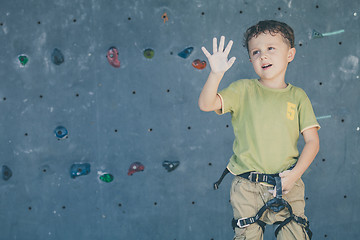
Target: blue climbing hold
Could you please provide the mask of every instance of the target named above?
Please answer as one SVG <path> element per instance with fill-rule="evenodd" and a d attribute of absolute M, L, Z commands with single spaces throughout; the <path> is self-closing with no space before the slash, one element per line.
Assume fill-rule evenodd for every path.
<path fill-rule="evenodd" d="M 90 167 L 91 167 L 89 163 L 85 163 L 81 164 L 72 164 L 70 171 L 70 174 L 72 178 L 77 178 L 75 177 L 86 175 L 90 173 Z"/>
<path fill-rule="evenodd" d="M 55 48 L 52 53 L 51 58 L 52 62 L 56 65 L 59 65 L 63 63 L 64 61 L 64 56 L 60 50 L 56 48 Z"/>
<path fill-rule="evenodd" d="M 58 126 L 54 131 L 56 136 L 59 140 L 62 139 L 64 139 L 68 137 L 68 132 L 66 128 L 62 126 Z"/>
<path fill-rule="evenodd" d="M 191 54 L 194 48 L 193 47 L 189 47 L 187 48 L 182 51 L 178 53 L 178 57 L 179 56 L 185 59 L 189 57 Z"/>
<path fill-rule="evenodd" d="M 174 170 L 179 166 L 180 162 L 178 161 L 164 161 L 162 164 L 165 169 L 169 172 L 173 171 Z"/>
<path fill-rule="evenodd" d="M 5 181 L 9 180 L 11 178 L 12 174 L 12 172 L 10 168 L 5 165 L 3 165 L 2 168 L 2 176 Z"/>

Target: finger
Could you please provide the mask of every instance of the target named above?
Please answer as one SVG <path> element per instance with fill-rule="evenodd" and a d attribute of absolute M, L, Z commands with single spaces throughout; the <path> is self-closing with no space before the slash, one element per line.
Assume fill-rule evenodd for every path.
<path fill-rule="evenodd" d="M 290 173 L 290 170 L 285 170 L 287 171 L 284 171 L 280 173 L 279 174 L 280 177 L 282 178 L 286 176 Z"/>
<path fill-rule="evenodd" d="M 275 186 L 273 193 L 273 197 L 276 197 L 276 188 Z"/>
<path fill-rule="evenodd" d="M 225 55 L 228 55 L 232 47 L 233 43 L 233 42 L 234 41 L 230 40 L 224 52 L 227 54 Z"/>
<path fill-rule="evenodd" d="M 215 36 L 213 39 L 213 53 L 216 53 L 218 51 L 217 48 L 217 39 Z"/>
<path fill-rule="evenodd" d="M 207 50 L 205 47 L 203 47 L 201 48 L 206 57 L 209 58 L 211 55 Z"/>
<path fill-rule="evenodd" d="M 220 39 L 219 50 L 217 51 L 221 52 L 225 51 L 224 50 L 225 37 L 223 36 L 222 35 Z"/>
<path fill-rule="evenodd" d="M 228 61 L 229 67 L 230 68 L 232 66 L 236 59 L 237 58 L 233 57 Z"/>

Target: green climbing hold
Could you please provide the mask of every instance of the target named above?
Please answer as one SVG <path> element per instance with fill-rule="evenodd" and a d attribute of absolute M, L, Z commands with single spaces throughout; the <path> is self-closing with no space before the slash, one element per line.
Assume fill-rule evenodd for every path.
<path fill-rule="evenodd" d="M 154 50 L 152 49 L 148 49 L 144 50 L 144 56 L 149 59 L 153 58 L 154 56 Z"/>
<path fill-rule="evenodd" d="M 25 55 L 20 55 L 18 58 L 21 64 L 21 65 L 25 66 L 26 65 L 28 61 L 28 57 Z"/>
<path fill-rule="evenodd" d="M 99 177 L 100 179 L 101 180 L 108 183 L 113 181 L 114 178 L 113 175 L 109 174 L 104 174 Z"/>

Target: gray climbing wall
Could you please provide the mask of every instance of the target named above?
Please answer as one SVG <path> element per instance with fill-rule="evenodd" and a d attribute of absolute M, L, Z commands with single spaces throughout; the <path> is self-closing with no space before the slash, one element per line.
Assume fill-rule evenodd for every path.
<path fill-rule="evenodd" d="M 201 45 L 211 49 L 212 37 L 224 35 L 235 42 L 230 55 L 237 57 L 237 61 L 225 76 L 221 88 L 240 78 L 256 77 L 242 44 L 242 33 L 250 26 L 263 19 L 273 19 L 287 22 L 295 30 L 297 54 L 295 60 L 288 69 L 287 81 L 304 89 L 309 95 L 322 128 L 320 132 L 321 150 L 303 178 L 306 185 L 306 213 L 310 220 L 315 239 L 356 239 L 360 220 L 359 214 L 360 128 L 359 30 L 360 0 L 270 1 L 225 0 L 221 1 L 191 0 L 165 1 L 125 0 L 111 1 L 63 0 L 59 1 L 1 0 L 0 5 L 0 161 L 3 172 L 0 181 L 0 239 L 125 239 L 129 240 L 146 239 L 232 239 L 233 233 L 231 226 L 232 211 L 228 195 L 231 179 L 228 175 L 217 192 L 211 187 L 221 174 L 232 152 L 233 134 L 229 115 L 220 117 L 213 113 L 205 113 L 198 110 L 197 99 L 210 70 L 209 66 L 199 71 L 191 65 L 195 59 L 206 60 L 200 49 Z M 78 165 L 72 178 L 70 170 L 72 164 L 91 164 L 90 173 L 76 177 L 87 170 Z M 179 161 L 180 165 L 172 171 L 167 171 L 162 165 L 164 161 Z M 144 170 L 128 175 L 128 171 L 134 162 L 142 163 Z M 110 47 L 117 47 L 120 67 L 107 61 L 116 59 L 116 53 L 107 55 Z M 194 47 L 188 58 L 181 58 L 178 53 L 189 47 Z M 99 179 L 105 172 L 115 177 L 110 183 Z M 273 227 L 267 227 L 266 239 L 273 239 Z M 148 55 L 144 56 L 144 49 L 152 49 L 155 56 Z M 65 130 L 54 130 L 61 125 L 68 131 L 67 137 Z M 59 50 L 54 62 L 54 48 Z M 305 145 L 300 138 L 299 147 Z"/>

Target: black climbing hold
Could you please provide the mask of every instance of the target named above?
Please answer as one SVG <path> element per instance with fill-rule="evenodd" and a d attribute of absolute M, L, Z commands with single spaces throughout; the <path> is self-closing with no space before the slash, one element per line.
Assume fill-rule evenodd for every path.
<path fill-rule="evenodd" d="M 62 126 L 58 126 L 54 131 L 56 136 L 59 140 L 62 139 L 64 139 L 68 137 L 68 132 L 66 128 Z"/>
<path fill-rule="evenodd" d="M 56 65 L 59 65 L 63 63 L 64 61 L 64 56 L 60 50 L 56 48 L 55 48 L 52 53 L 51 58 L 52 62 Z"/>
<path fill-rule="evenodd" d="M 12 171 L 11 170 L 8 166 L 4 165 L 2 167 L 2 176 L 5 181 L 9 180 L 10 179 L 12 175 Z"/>
<path fill-rule="evenodd" d="M 85 163 L 81 164 L 72 164 L 70 171 L 70 174 L 72 178 L 77 178 L 75 177 L 86 175 L 90 173 L 90 167 L 91 167 L 89 163 Z"/>
<path fill-rule="evenodd" d="M 178 57 L 179 56 L 185 59 L 189 57 L 192 52 L 194 48 L 193 47 L 189 47 L 187 48 L 182 51 L 178 53 Z"/>
<path fill-rule="evenodd" d="M 169 172 L 173 171 L 174 170 L 179 166 L 180 162 L 178 161 L 164 161 L 162 164 L 163 167 Z"/>

